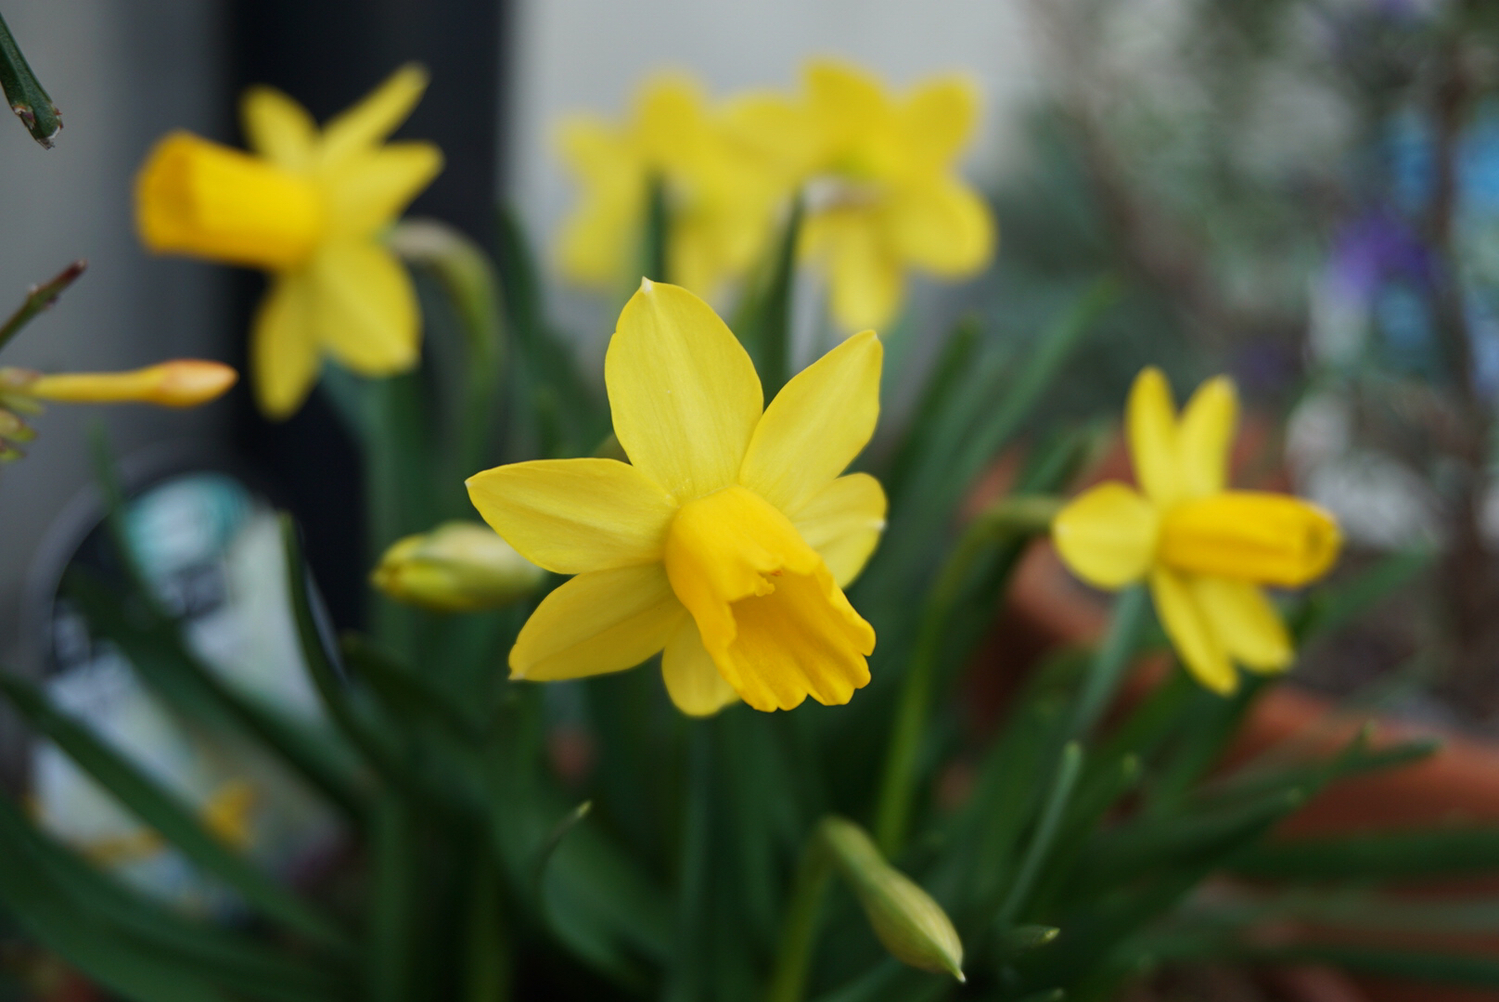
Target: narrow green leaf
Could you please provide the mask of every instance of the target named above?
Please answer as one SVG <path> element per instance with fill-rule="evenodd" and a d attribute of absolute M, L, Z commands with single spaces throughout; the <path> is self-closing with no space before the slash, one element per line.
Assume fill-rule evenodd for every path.
<path fill-rule="evenodd" d="M 371 888 L 367 914 L 366 955 L 366 991 L 372 1002 L 403 1002 L 412 997 L 413 956 L 418 857 L 413 818 L 409 808 L 393 794 L 388 793 L 379 800 L 370 824 Z"/>
<path fill-rule="evenodd" d="M 1075 738 L 1085 738 L 1113 699 L 1120 682 L 1138 650 L 1145 626 L 1150 620 L 1148 593 L 1143 585 L 1134 585 L 1121 592 L 1115 601 L 1108 631 L 1099 646 L 1084 678 L 1069 726 L 1069 735 Z"/>
<path fill-rule="evenodd" d="M 340 636 L 340 647 L 345 660 L 358 677 L 364 680 L 393 716 L 415 714 L 424 716 L 445 728 L 455 738 L 471 737 L 475 729 L 474 722 L 409 668 L 363 635 L 350 631 Z"/>
<path fill-rule="evenodd" d="M 562 817 L 548 834 L 537 854 L 533 869 L 534 879 L 538 894 L 548 866 L 554 854 L 564 839 L 592 810 L 592 801 L 586 800 L 579 804 Z"/>
<path fill-rule="evenodd" d="M 772 399 L 790 377 L 790 342 L 796 255 L 804 213 L 802 200 L 798 197 L 794 201 L 777 240 L 770 248 L 769 266 L 758 287 L 749 293 L 742 317 L 736 320 L 736 331 L 755 360 L 767 400 Z"/>
<path fill-rule="evenodd" d="M 95 631 L 115 644 L 154 692 L 181 715 L 210 730 L 222 726 L 242 730 L 278 757 L 349 817 L 358 817 L 362 811 L 357 777 L 348 750 L 332 744 L 329 739 L 234 690 L 185 648 L 177 625 L 165 622 L 136 623 L 126 610 L 121 599 L 94 576 L 75 567 L 64 578 L 64 593 Z"/>
<path fill-rule="evenodd" d="M 1086 887 L 1092 882 L 1102 886 L 1138 880 L 1155 867 L 1179 867 L 1226 859 L 1258 838 L 1305 801 L 1300 790 L 1283 791 L 1226 809 L 1161 818 L 1140 818 L 1113 831 L 1101 833 L 1080 861 L 1076 882 Z"/>
<path fill-rule="evenodd" d="M 287 513 L 281 515 L 283 544 L 288 578 L 288 592 L 303 658 L 325 709 L 341 733 L 384 778 L 411 791 L 419 791 L 420 787 L 400 760 L 398 752 L 390 745 L 390 735 L 376 730 L 357 713 L 330 659 L 317 613 L 313 609 L 307 570 L 302 560 L 296 527 Z"/>
<path fill-rule="evenodd" d="M 346 936 L 313 908 L 290 893 L 207 831 L 186 806 L 93 735 L 88 729 L 55 709 L 35 688 L 12 675 L 0 674 L 0 690 L 31 725 L 58 745 L 79 766 L 137 816 L 205 870 L 235 889 L 255 910 L 318 943 L 345 952 L 352 948 Z"/>
<path fill-rule="evenodd" d="M 34 74 L 4 20 L 0 17 L 0 85 L 9 104 L 33 138 L 44 148 L 50 149 L 62 125 L 60 113 Z"/>
<path fill-rule="evenodd" d="M 1037 925 L 1018 925 L 1005 928 L 997 938 L 997 950 L 1002 959 L 1045 946 L 1055 940 L 1061 930 L 1055 926 Z"/>
<path fill-rule="evenodd" d="M 669 270 L 671 229 L 670 208 L 666 183 L 659 174 L 650 178 L 648 183 L 646 220 L 641 239 L 641 272 L 644 277 L 655 282 L 668 283 L 673 280 Z"/>
<path fill-rule="evenodd" d="M 1045 803 L 1012 885 L 996 916 L 996 922 L 1002 929 L 1011 925 L 1024 911 L 1033 887 L 1047 860 L 1081 771 L 1083 757 L 1080 745 L 1074 741 L 1068 743 L 1062 751 Z"/>
<path fill-rule="evenodd" d="M 33 865 L 39 878 L 52 882 L 49 899 L 72 912 L 73 920 L 111 931 L 107 934 L 138 943 L 141 948 L 221 985 L 232 985 L 247 996 L 269 1002 L 316 1002 L 346 995 L 342 970 L 327 962 L 315 966 L 224 929 L 191 921 L 103 874 L 54 839 L 33 828 L 7 798 L 0 798 L 0 854 L 13 866 Z"/>
<path fill-rule="evenodd" d="M 1499 870 L 1499 828 L 1487 827 L 1461 828 L 1316 837 L 1279 840 L 1247 850 L 1232 862 L 1236 872 L 1256 878 L 1318 882 L 1366 880 L 1404 880 Z"/>
<path fill-rule="evenodd" d="M 1434 551 L 1397 553 L 1387 556 L 1352 580 L 1337 587 L 1319 589 L 1292 623 L 1298 646 L 1315 636 L 1331 632 L 1360 617 L 1374 606 L 1430 567 L 1437 555 Z"/>
<path fill-rule="evenodd" d="M 398 223 L 390 237 L 390 244 L 408 261 L 434 275 L 452 304 L 463 333 L 463 357 L 454 389 L 438 396 L 457 402 L 448 418 L 443 444 L 451 443 L 448 465 L 454 486 L 486 465 L 494 427 L 504 359 L 503 315 L 499 299 L 499 281 L 492 262 L 478 245 L 448 225 L 432 220 L 409 220 Z"/>
<path fill-rule="evenodd" d="M 1304 946 L 1246 951 L 1242 956 L 1247 961 L 1278 965 L 1326 964 L 1368 974 L 1421 982 L 1459 985 L 1482 988 L 1499 988 L 1499 958 L 1490 955 L 1416 952 L 1393 948 L 1328 945 Z"/>

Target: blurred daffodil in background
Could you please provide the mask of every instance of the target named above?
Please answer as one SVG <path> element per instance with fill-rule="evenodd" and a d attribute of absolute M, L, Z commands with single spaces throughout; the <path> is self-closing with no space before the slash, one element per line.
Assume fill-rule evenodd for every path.
<path fill-rule="evenodd" d="M 711 104 L 694 81 L 682 76 L 657 76 L 642 87 L 627 121 L 616 125 L 588 115 L 570 118 L 560 128 L 563 159 L 581 186 L 579 201 L 561 233 L 559 256 L 564 274 L 581 284 L 613 289 L 641 263 L 653 182 L 661 185 L 668 237 L 666 267 L 672 281 L 709 297 L 728 279 L 744 277 L 766 253 L 776 228 L 788 218 L 793 198 L 802 198 L 806 213 L 799 253 L 826 274 L 833 318 L 848 332 L 886 325 L 901 308 L 908 269 L 951 280 L 973 276 L 992 259 L 996 231 L 988 204 L 956 172 L 956 163 L 972 141 L 979 97 L 965 77 L 940 77 L 919 85 L 906 97 L 893 96 L 876 77 L 852 65 L 822 59 L 807 65 L 801 94 L 756 89 Z"/>
<path fill-rule="evenodd" d="M 1331 568 L 1342 546 L 1338 523 L 1323 509 L 1293 496 L 1267 492 L 1229 490 L 1226 483 L 1237 420 L 1237 397 L 1232 382 L 1221 376 L 1200 385 L 1178 418 L 1165 376 L 1154 367 L 1143 370 L 1134 382 L 1126 409 L 1127 436 L 1139 491 L 1119 482 L 1105 482 L 1083 493 L 1057 515 L 1052 530 L 1059 553 L 1071 570 L 1088 583 L 1111 590 L 1147 579 L 1160 620 L 1186 667 L 1208 688 L 1227 695 L 1237 688 L 1236 662 L 1253 671 L 1278 672 L 1290 666 L 1294 653 L 1290 635 L 1262 587 L 1296 588 L 1316 580 Z"/>
<path fill-rule="evenodd" d="M 797 707 L 808 695 L 825 704 L 842 704 L 870 679 L 866 659 L 875 645 L 874 631 L 849 604 L 842 590 L 862 569 L 883 530 L 886 501 L 879 483 L 866 474 L 839 475 L 868 442 L 876 425 L 882 348 L 872 330 L 849 339 L 792 379 L 766 409 L 754 363 L 709 305 L 680 287 L 646 281 L 624 308 L 607 353 L 605 375 L 615 432 L 631 463 L 599 458 L 543 460 L 501 466 L 469 478 L 470 497 L 487 522 L 526 558 L 555 573 L 577 575 L 548 595 L 524 626 L 509 657 L 513 678 L 561 680 L 629 669 L 662 650 L 665 684 L 676 706 L 691 715 L 709 715 L 739 697 L 760 711 Z"/>
<path fill-rule="evenodd" d="M 193 408 L 218 398 L 235 384 L 239 375 L 233 368 L 215 361 L 180 359 L 126 372 L 44 374 L 31 370 L 12 367 L 0 368 L 0 462 L 21 457 L 16 445 L 32 440 L 34 432 L 19 415 L 40 413 L 43 402 L 111 404 L 116 403 L 140 403 L 173 408 Z"/>
<path fill-rule="evenodd" d="M 563 226 L 558 253 L 562 272 L 578 283 L 612 290 L 644 264 L 642 236 L 649 210 L 652 185 L 660 185 L 668 227 L 666 269 L 671 281 L 703 295 L 711 295 L 723 280 L 743 274 L 763 251 L 773 227 L 776 209 L 787 192 L 776 171 L 745 145 L 736 105 L 713 106 L 693 79 L 680 75 L 660 75 L 645 81 L 625 122 L 617 124 L 589 115 L 575 115 L 560 124 L 559 142 L 564 162 L 581 187 L 578 205 Z"/>
<path fill-rule="evenodd" d="M 431 143 L 384 141 L 408 116 L 427 85 L 426 72 L 411 64 L 400 69 L 361 103 L 329 121 L 321 132 L 305 108 L 268 86 L 249 89 L 240 108 L 252 155 L 178 131 L 155 146 L 138 176 L 136 194 L 137 225 L 142 241 L 154 252 L 183 254 L 262 269 L 271 274 L 271 285 L 255 316 L 250 355 L 256 396 L 263 413 L 280 420 L 297 410 L 315 382 L 321 356 L 325 353 L 359 374 L 382 377 L 412 368 L 419 356 L 420 321 L 412 279 L 381 241 L 383 231 L 441 170 L 442 154 Z"/>
<path fill-rule="evenodd" d="M 905 272 L 912 268 L 950 281 L 968 277 L 982 269 L 993 257 L 996 237 L 991 212 L 983 198 L 955 172 L 955 163 L 973 138 L 979 99 L 974 85 L 963 77 L 939 77 L 919 85 L 902 99 L 891 94 L 876 77 L 856 67 L 833 61 L 817 61 L 806 67 L 805 80 L 807 111 L 819 145 L 807 181 L 807 219 L 802 241 L 803 253 L 820 265 L 828 280 L 832 315 L 848 331 L 886 325 L 896 316 L 904 298 Z"/>

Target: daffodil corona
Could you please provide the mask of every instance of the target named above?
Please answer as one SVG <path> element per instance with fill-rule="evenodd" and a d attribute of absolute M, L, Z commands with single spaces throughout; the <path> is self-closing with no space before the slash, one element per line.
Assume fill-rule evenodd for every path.
<path fill-rule="evenodd" d="M 361 375 L 380 376 L 407 370 L 418 360 L 420 323 L 411 277 L 380 240 L 381 233 L 441 169 L 441 153 L 429 143 L 383 141 L 406 118 L 426 87 L 426 73 L 413 65 L 402 68 L 360 104 L 331 120 L 321 134 L 306 110 L 283 94 L 268 87 L 250 88 L 241 106 L 244 128 L 255 156 L 181 132 L 170 134 L 153 149 L 136 182 L 137 224 L 142 241 L 153 251 L 188 255 L 267 270 L 272 284 L 255 317 L 250 356 L 257 400 L 267 416 L 284 419 L 301 405 L 316 378 L 320 356 L 325 352 Z"/>
<path fill-rule="evenodd" d="M 882 347 L 872 330 L 849 339 L 791 380 L 766 408 L 755 367 L 738 341 L 707 304 L 682 288 L 646 281 L 624 308 L 607 352 L 605 375 L 616 435 L 631 463 L 595 458 L 535 461 L 499 467 L 469 478 L 470 497 L 487 522 L 524 557 L 555 573 L 576 575 L 546 597 L 522 630 L 510 657 L 512 677 L 539 680 L 571 679 L 631 668 L 660 651 L 667 692 L 685 713 L 708 716 L 738 697 L 761 711 L 797 707 L 808 695 L 825 704 L 842 704 L 866 682 L 875 633 L 850 605 L 842 590 L 862 569 L 883 530 L 886 499 L 878 482 L 866 474 L 839 475 L 868 442 L 876 424 Z"/>
<path fill-rule="evenodd" d="M 1207 687 L 1224 694 L 1237 688 L 1236 662 L 1253 671 L 1284 671 L 1293 659 L 1292 639 L 1261 586 L 1295 588 L 1319 578 L 1334 564 L 1342 542 L 1337 524 L 1327 512 L 1298 498 L 1276 493 L 1227 490 L 1228 460 L 1237 421 L 1237 398 L 1231 381 L 1221 376 L 1200 385 L 1178 419 L 1164 375 L 1149 367 L 1136 378 L 1127 407 L 1127 435 L 1140 492 L 1118 482 L 1106 482 L 1082 494 L 1058 514 L 1051 530 L 1060 555 L 1078 577 L 1109 590 L 1147 579 L 1162 624 L 1188 669 Z"/>

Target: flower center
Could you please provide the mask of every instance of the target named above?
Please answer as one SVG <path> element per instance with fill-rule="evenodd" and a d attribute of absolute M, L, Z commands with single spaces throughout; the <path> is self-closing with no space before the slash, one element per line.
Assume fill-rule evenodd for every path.
<path fill-rule="evenodd" d="M 1331 566 L 1341 546 L 1341 533 L 1330 515 L 1318 507 L 1293 496 L 1266 492 L 1228 491 L 1173 506 L 1162 519 L 1157 551 L 1160 562 L 1182 571 L 1294 588 L 1319 577 Z"/>
<path fill-rule="evenodd" d="M 674 593 L 694 617 L 704 644 L 723 677 L 756 709 L 793 708 L 809 695 L 826 704 L 843 703 L 869 679 L 865 658 L 874 648 L 874 631 L 850 606 L 819 555 L 803 539 L 785 515 L 745 487 L 732 486 L 683 504 L 674 519 L 664 547 L 664 564 Z"/>
<path fill-rule="evenodd" d="M 160 143 L 137 178 L 139 228 L 146 246 L 159 253 L 179 253 L 274 270 L 290 268 L 305 261 L 323 237 L 326 227 L 326 204 L 320 189 L 307 179 L 255 157 L 179 131 Z"/>

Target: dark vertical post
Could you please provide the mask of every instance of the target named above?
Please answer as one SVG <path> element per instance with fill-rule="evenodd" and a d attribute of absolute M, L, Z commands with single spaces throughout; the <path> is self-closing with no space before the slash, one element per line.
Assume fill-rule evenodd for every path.
<path fill-rule="evenodd" d="M 498 174 L 501 92 L 506 54 L 501 43 L 507 0 L 231 0 L 228 27 L 234 62 L 233 93 L 254 82 L 277 86 L 304 104 L 320 122 L 355 103 L 403 62 L 423 62 L 432 74 L 430 89 L 410 120 L 395 135 L 434 141 L 445 151 L 446 168 L 410 210 L 454 224 L 485 246 L 490 245 Z M 360 466 L 355 448 L 327 401 L 316 392 L 300 413 L 282 424 L 265 422 L 245 397 L 236 422 L 237 445 L 266 475 L 306 532 L 307 554 L 334 618 L 341 626 L 359 622 L 365 589 Z M 257 277 L 247 276 L 237 297 L 236 330 L 245 331 L 264 284 Z"/>

